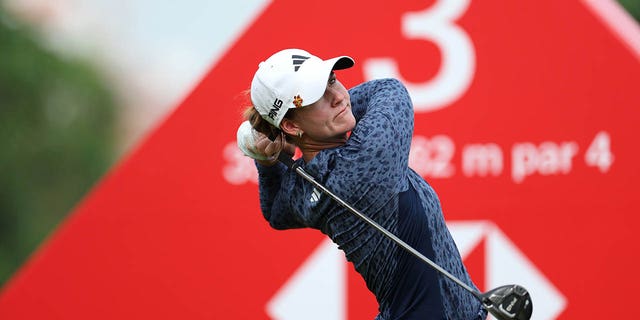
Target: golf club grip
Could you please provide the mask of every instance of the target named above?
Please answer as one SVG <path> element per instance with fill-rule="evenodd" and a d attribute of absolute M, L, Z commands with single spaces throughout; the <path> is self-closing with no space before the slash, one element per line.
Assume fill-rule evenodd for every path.
<path fill-rule="evenodd" d="M 295 167 L 295 161 L 292 159 L 292 155 L 284 151 L 281 151 L 278 156 L 278 160 L 282 163 L 284 164 L 291 169 L 295 170 L 294 165 Z M 274 142 L 277 137 L 277 135 L 272 132 L 267 138 Z"/>
<path fill-rule="evenodd" d="M 286 152 L 282 151 L 281 151 L 278 156 L 278 160 L 282 163 L 284 164 L 291 169 L 295 170 L 294 165 L 295 167 L 295 162 L 292 158 L 291 155 Z"/>

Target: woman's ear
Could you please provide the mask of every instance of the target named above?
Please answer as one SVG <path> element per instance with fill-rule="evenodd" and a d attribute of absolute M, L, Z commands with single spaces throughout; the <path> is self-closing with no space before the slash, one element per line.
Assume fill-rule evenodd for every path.
<path fill-rule="evenodd" d="M 300 127 L 295 122 L 290 119 L 286 118 L 283 118 L 280 124 L 280 129 L 286 134 L 293 136 L 297 136 L 300 131 Z"/>

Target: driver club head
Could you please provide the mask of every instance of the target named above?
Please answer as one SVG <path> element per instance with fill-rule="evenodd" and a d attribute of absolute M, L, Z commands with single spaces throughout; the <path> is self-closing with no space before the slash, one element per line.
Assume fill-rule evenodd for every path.
<path fill-rule="evenodd" d="M 506 286 L 501 286 L 482 294 L 482 302 L 487 311 L 493 315 L 497 320 L 529 320 L 532 313 L 532 302 L 529 293 L 524 287 L 517 285 L 504 285 Z"/>

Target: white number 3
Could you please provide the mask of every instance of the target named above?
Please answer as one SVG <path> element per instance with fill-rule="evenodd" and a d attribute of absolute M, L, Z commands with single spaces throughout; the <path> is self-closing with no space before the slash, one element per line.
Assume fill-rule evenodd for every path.
<path fill-rule="evenodd" d="M 367 80 L 390 77 L 399 79 L 404 82 L 413 99 L 415 112 L 426 112 L 443 108 L 454 102 L 465 93 L 471 82 L 475 69 L 475 54 L 473 45 L 467 34 L 458 26 L 451 23 L 461 16 L 466 10 L 469 4 L 469 0 L 439 0 L 436 4 L 422 11 L 406 13 L 402 18 L 402 28 L 404 36 L 409 39 L 421 39 L 434 42 L 441 51 L 442 63 L 436 76 L 432 79 L 423 83 L 412 83 L 403 79 L 393 58 L 374 58 L 366 60 L 363 65 L 364 75 Z"/>

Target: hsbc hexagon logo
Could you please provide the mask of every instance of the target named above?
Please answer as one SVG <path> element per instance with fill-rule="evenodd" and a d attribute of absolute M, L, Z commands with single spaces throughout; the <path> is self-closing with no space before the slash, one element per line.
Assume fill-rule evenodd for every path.
<path fill-rule="evenodd" d="M 447 223 L 464 260 L 484 243 L 485 287 L 482 291 L 511 283 L 523 285 L 531 294 L 534 305 L 534 311 L 532 319 L 543 320 L 555 319 L 565 308 L 567 303 L 566 298 L 496 225 L 489 221 L 462 221 Z M 273 319 L 283 320 L 304 319 L 326 319 L 347 320 L 347 305 L 346 301 L 347 281 L 347 265 L 344 256 L 330 240 L 325 239 L 279 290 L 266 305 L 266 312 Z"/>

